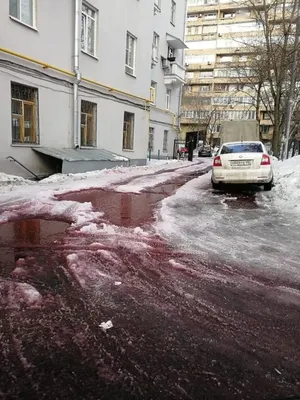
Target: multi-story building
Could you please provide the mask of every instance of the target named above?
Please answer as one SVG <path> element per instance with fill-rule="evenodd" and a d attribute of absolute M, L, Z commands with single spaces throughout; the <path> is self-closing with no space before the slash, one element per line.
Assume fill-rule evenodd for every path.
<path fill-rule="evenodd" d="M 188 47 L 186 51 L 185 65 L 187 70 L 187 84 L 184 91 L 181 126 L 183 136 L 188 140 L 193 139 L 196 144 L 197 139 L 203 139 L 212 144 L 218 144 L 224 120 L 258 120 L 262 137 L 266 142 L 272 138 L 272 124 L 268 113 L 262 108 L 258 113 L 255 104 L 255 91 L 249 83 L 247 68 L 247 61 L 249 48 L 248 43 L 260 34 L 257 24 L 253 17 L 251 8 L 247 8 L 246 1 L 216 0 L 189 0 L 186 33 L 186 43 Z"/>
<path fill-rule="evenodd" d="M 20 164 L 8 161 L 7 157 L 12 157 L 40 177 L 55 172 L 78 172 L 112 166 L 129 160 L 130 165 L 145 165 L 149 146 L 153 155 L 160 152 L 161 157 L 172 156 L 174 140 L 178 135 L 178 115 L 180 108 L 181 92 L 185 77 L 184 60 L 184 36 L 186 12 L 186 0 L 112 0 L 105 2 L 98 0 L 78 0 L 54 2 L 50 0 L 7 0 L 0 3 L 0 29 L 1 39 L 0 80 L 1 94 L 0 123 L 1 127 L 0 144 L 0 171 L 25 176 L 31 175 Z"/>

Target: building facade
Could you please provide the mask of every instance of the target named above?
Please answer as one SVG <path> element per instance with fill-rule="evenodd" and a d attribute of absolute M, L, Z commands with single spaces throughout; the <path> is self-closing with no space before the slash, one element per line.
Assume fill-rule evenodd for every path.
<path fill-rule="evenodd" d="M 1 108 L 0 113 L 1 130 L 0 141 L 0 171 L 27 177 L 31 175 L 16 162 L 10 162 L 6 157 L 12 157 L 38 176 L 45 176 L 55 172 L 80 172 L 115 165 L 128 159 L 131 165 L 142 165 L 146 163 L 149 146 L 153 155 L 160 153 L 161 157 L 172 157 L 174 140 L 178 137 L 181 94 L 185 77 L 184 62 L 184 34 L 186 14 L 186 0 L 128 0 L 103 2 L 99 0 L 82 0 L 64 1 L 55 6 L 51 0 L 10 0 L 1 2 L 0 9 L 1 56 L 0 65 Z M 111 163 L 104 165 L 102 161 Z"/>
<path fill-rule="evenodd" d="M 182 111 L 182 136 L 188 140 L 193 139 L 196 144 L 197 139 L 201 139 L 213 145 L 218 145 L 224 121 L 245 121 L 257 120 L 263 140 L 267 142 L 271 140 L 273 127 L 269 116 L 264 108 L 257 110 L 255 101 L 256 97 L 252 78 L 250 85 L 250 69 L 246 66 L 249 55 L 249 44 L 259 36 L 261 31 L 253 17 L 251 10 L 244 1 L 217 0 L 189 0 L 186 33 L 186 43 L 188 47 L 185 60 L 187 84 L 185 87 Z"/>

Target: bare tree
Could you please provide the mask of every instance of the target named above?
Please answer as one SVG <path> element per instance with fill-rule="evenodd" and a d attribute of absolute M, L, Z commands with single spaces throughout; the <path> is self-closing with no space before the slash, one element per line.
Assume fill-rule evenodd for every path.
<path fill-rule="evenodd" d="M 209 97 L 210 91 L 200 91 L 198 86 L 198 91 L 191 91 L 192 86 L 191 84 L 191 80 L 187 79 L 183 91 L 183 95 L 182 110 L 188 112 L 190 116 L 191 120 L 190 127 L 190 131 L 196 133 L 197 137 L 197 146 L 201 138 L 205 144 L 209 144 L 213 132 L 217 131 L 217 127 L 220 123 L 220 117 L 219 108 L 216 106 L 212 107 L 212 98 L 210 95 Z"/>
<path fill-rule="evenodd" d="M 262 0 L 259 2 L 256 0 L 246 0 L 243 4 L 251 13 L 252 18 L 256 23 L 258 30 L 252 37 L 233 39 L 240 43 L 242 52 L 247 54 L 247 63 L 243 62 L 238 62 L 236 68 L 239 73 L 241 81 L 252 90 L 252 94 L 247 93 L 254 98 L 257 120 L 259 120 L 259 113 L 262 108 L 268 113 L 273 124 L 273 151 L 278 156 L 280 152 L 284 122 L 286 115 L 287 100 L 290 92 L 292 67 L 296 51 L 298 55 L 298 43 L 296 40 L 296 31 L 295 24 L 297 17 L 297 9 L 299 6 L 299 0 Z M 299 93 L 294 93 L 295 98 L 299 97 Z"/>

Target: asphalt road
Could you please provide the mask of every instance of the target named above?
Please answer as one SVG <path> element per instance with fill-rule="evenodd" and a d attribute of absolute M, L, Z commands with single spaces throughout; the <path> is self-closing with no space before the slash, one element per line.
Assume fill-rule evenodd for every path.
<path fill-rule="evenodd" d="M 175 197 L 168 207 L 176 211 L 177 219 L 168 221 L 172 225 L 160 235 L 153 229 L 154 215 L 162 200 L 167 198 L 180 186 L 196 176 L 188 176 L 137 195 L 96 190 L 66 195 L 64 199 L 91 201 L 96 209 L 104 210 L 104 217 L 88 228 L 79 229 L 61 221 L 33 220 L 16 221 L 0 226 L 1 245 L 0 250 L 0 399 L 61 400 L 72 399 L 99 400 L 270 399 L 300 393 L 300 331 L 299 226 L 279 212 L 272 209 L 267 199 L 256 193 L 217 193 L 212 191 L 205 179 L 199 178 L 195 193 L 185 203 Z M 110 320 L 113 326 L 105 331 L 99 325 Z"/>

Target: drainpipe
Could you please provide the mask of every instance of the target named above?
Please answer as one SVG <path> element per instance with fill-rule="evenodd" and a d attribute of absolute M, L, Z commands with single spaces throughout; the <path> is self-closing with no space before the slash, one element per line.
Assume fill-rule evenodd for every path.
<path fill-rule="evenodd" d="M 82 0 L 75 0 L 75 6 L 74 37 L 74 66 L 75 80 L 73 86 L 73 131 L 74 149 L 79 148 L 79 94 L 78 96 L 79 88 L 79 84 L 81 80 L 81 75 L 79 65 L 80 43 L 80 34 L 81 12 L 81 6 Z"/>
<path fill-rule="evenodd" d="M 177 139 L 180 134 L 181 137 L 181 122 L 180 124 L 181 116 L 181 110 L 183 93 L 183 89 L 184 85 L 183 84 L 180 88 L 179 96 L 178 109 L 178 127 L 179 135 L 177 135 Z M 185 36 L 187 20 L 188 2 L 188 0 L 185 0 L 185 14 L 183 32 L 183 36 L 185 42 Z M 185 49 L 183 49 L 182 54 L 182 66 L 185 67 Z"/>

